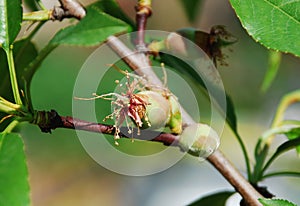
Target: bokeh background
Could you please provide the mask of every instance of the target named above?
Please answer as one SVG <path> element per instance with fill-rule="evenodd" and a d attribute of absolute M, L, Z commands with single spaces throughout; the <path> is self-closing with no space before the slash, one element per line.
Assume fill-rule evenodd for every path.
<path fill-rule="evenodd" d="M 132 177 L 117 174 L 106 169 L 96 163 L 84 150 L 74 130 L 58 129 L 51 134 L 42 134 L 36 126 L 23 124 L 21 130 L 25 142 L 30 178 L 31 194 L 33 205 L 53 206 L 58 205 L 133 205 L 184 205 L 204 195 L 224 190 L 232 190 L 232 188 L 220 174 L 207 162 L 200 162 L 195 158 L 187 156 L 166 171 L 153 175 L 142 177 Z M 227 51 L 229 66 L 219 68 L 226 91 L 232 97 L 237 113 L 239 131 L 245 142 L 253 164 L 253 150 L 258 137 L 269 127 L 280 98 L 286 93 L 299 88 L 300 60 L 290 55 L 283 55 L 279 73 L 270 89 L 264 94 L 259 91 L 268 63 L 268 51 L 262 46 L 247 35 L 227 0 L 202 0 L 195 23 L 189 23 L 179 0 L 165 0 L 163 1 L 153 1 L 153 14 L 148 23 L 148 29 L 168 31 L 173 31 L 180 28 L 193 26 L 205 31 L 209 31 L 211 26 L 218 24 L 226 25 L 228 30 L 236 36 L 240 41 L 231 47 L 233 52 Z M 96 48 L 67 47 L 60 46 L 46 58 L 34 77 L 31 90 L 35 109 L 42 110 L 56 109 L 62 115 L 72 115 L 73 87 L 78 73 L 85 60 Z M 277 177 L 263 181 L 262 185 L 268 186 L 270 191 L 280 197 L 288 199 L 299 205 L 300 179 L 289 177 Z M 231 161 L 245 174 L 245 166 L 243 156 L 235 138 L 228 128 L 224 129 L 220 148 Z M 40 50 L 60 28 L 68 24 L 68 19 L 61 22 L 48 22 L 33 39 Z M 300 163 L 295 151 L 291 151 L 279 158 L 271 169 L 291 169 L 300 171 Z M 135 0 L 117 0 L 130 17 L 134 18 L 134 10 Z M 287 118 L 299 119 L 300 107 L 296 104 L 287 111 Z M 154 148 L 162 146 L 157 143 L 145 142 L 138 146 Z M 56 1 L 43 1 L 48 8 L 52 8 Z M 284 141 L 285 137 L 278 137 L 274 144 Z M 93 2 L 81 0 L 84 5 Z M 109 107 L 103 107 L 109 112 Z M 237 205 L 232 202 L 227 205 Z"/>

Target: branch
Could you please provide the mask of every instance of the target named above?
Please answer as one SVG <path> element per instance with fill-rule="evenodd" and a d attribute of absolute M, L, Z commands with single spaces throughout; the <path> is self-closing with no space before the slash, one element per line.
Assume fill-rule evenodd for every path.
<path fill-rule="evenodd" d="M 54 8 L 50 10 L 43 10 L 26 13 L 23 13 L 23 21 L 42 21 L 53 20 L 53 21 L 57 20 L 61 21 L 65 18 L 71 18 L 73 17 L 79 20 L 86 16 L 86 12 L 83 6 L 77 2 L 72 0 L 60 0 L 61 6 L 54 6 Z"/>
<path fill-rule="evenodd" d="M 236 169 L 226 158 L 220 151 L 216 151 L 208 157 L 208 161 L 224 176 L 227 180 L 241 195 L 248 204 L 257 206 L 262 204 L 257 200 L 262 197 L 253 187 Z M 137 73 L 142 76 L 145 76 L 151 84 L 162 86 L 163 84 L 153 71 L 148 63 L 146 56 L 141 52 L 134 52 L 127 48 L 118 38 L 112 36 L 107 39 L 107 43 L 112 49 L 116 53 Z M 184 124 L 191 124 L 195 123 L 188 113 L 183 110 L 182 115 Z"/>
<path fill-rule="evenodd" d="M 151 2 L 151 0 L 139 0 L 138 3 L 138 4 L 135 9 L 136 9 L 136 14 L 137 32 L 137 38 L 135 43 L 139 51 L 146 51 L 146 46 L 144 40 L 145 34 L 145 30 L 148 17 L 150 17 L 152 13 Z"/>
<path fill-rule="evenodd" d="M 42 132 L 49 133 L 53 130 L 57 128 L 63 128 L 81 130 L 86 131 L 106 134 L 111 135 L 115 135 L 115 127 L 112 125 L 103 124 L 90 122 L 78 119 L 68 116 L 64 117 L 59 115 L 55 110 L 49 111 L 37 111 L 35 115 L 35 121 L 30 122 L 39 126 Z M 139 131 L 135 128 L 133 128 L 133 132 L 129 134 L 128 132 L 128 128 L 122 127 L 120 130 L 119 136 L 123 138 L 132 138 L 142 140 L 150 140 L 146 137 L 156 137 L 149 141 L 160 142 L 167 146 L 179 146 L 179 137 L 175 135 L 168 133 L 161 132 L 148 130 L 143 130 Z"/>

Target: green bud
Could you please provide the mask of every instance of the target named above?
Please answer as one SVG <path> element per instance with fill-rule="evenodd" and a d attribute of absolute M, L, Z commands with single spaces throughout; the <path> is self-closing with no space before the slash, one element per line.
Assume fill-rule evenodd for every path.
<path fill-rule="evenodd" d="M 209 126 L 205 124 L 197 123 L 190 125 L 185 128 L 180 136 L 179 144 L 181 148 L 191 154 L 191 155 L 199 157 L 204 159 L 205 158 L 212 154 L 218 147 L 220 143 L 220 139 L 218 134 Z"/>

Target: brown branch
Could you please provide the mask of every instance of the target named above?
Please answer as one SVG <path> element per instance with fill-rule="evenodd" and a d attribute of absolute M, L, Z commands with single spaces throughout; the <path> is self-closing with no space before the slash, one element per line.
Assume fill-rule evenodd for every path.
<path fill-rule="evenodd" d="M 213 154 L 208 157 L 208 161 L 214 166 L 241 195 L 244 199 L 249 205 L 257 206 L 261 205 L 258 199 L 262 197 L 254 188 L 236 169 L 227 159 L 221 152 L 217 150 Z M 151 84 L 162 86 L 163 84 L 153 71 L 148 63 L 146 56 L 140 52 L 134 52 L 127 48 L 118 38 L 112 36 L 108 38 L 107 43 L 113 50 L 116 53 L 137 73 L 142 76 L 145 76 Z M 191 124 L 195 123 L 188 113 L 182 108 L 182 115 L 184 124 Z"/>
<path fill-rule="evenodd" d="M 66 18 L 74 17 L 80 20 L 85 17 L 86 13 L 85 9 L 84 8 L 81 4 L 76 1 L 72 0 L 59 0 L 61 4 L 61 7 L 59 7 L 55 6 L 52 11 L 51 16 L 50 18 L 53 20 L 58 20 L 60 21 Z"/>
<path fill-rule="evenodd" d="M 144 41 L 145 35 L 145 30 L 147 22 L 148 17 L 150 17 L 152 13 L 151 2 L 151 0 L 139 0 L 138 3 L 138 4 L 135 9 L 136 9 L 136 18 L 137 32 L 137 36 L 136 41 L 135 43 L 138 50 L 139 51 L 146 51 L 146 46 Z"/>
<path fill-rule="evenodd" d="M 34 120 L 36 121 L 30 122 L 39 126 L 42 132 L 51 133 L 51 130 L 54 130 L 58 128 L 63 128 L 81 130 L 91 132 L 101 133 L 111 135 L 115 135 L 115 127 L 112 125 L 103 124 L 99 123 L 95 123 L 82 120 L 68 116 L 64 117 L 59 115 L 55 110 L 49 111 L 36 111 Z M 128 127 L 121 127 L 120 130 L 119 136 L 123 138 L 130 138 L 142 140 L 153 141 L 162 143 L 168 146 L 179 146 L 179 137 L 175 135 L 168 133 L 161 132 L 149 130 L 143 130 L 139 131 L 134 127 L 132 133 L 128 133 Z"/>

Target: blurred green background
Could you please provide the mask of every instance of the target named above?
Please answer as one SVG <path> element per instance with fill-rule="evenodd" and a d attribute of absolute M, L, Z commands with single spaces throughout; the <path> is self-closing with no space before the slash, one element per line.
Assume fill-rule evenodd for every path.
<path fill-rule="evenodd" d="M 23 124 L 21 131 L 25 140 L 26 152 L 29 168 L 32 201 L 34 205 L 74 205 L 184 205 L 203 195 L 232 188 L 216 170 L 206 162 L 199 162 L 195 158 L 187 156 L 169 169 L 158 174 L 142 177 L 132 177 L 120 175 L 110 171 L 97 164 L 85 151 L 73 130 L 57 129 L 51 134 L 42 134 L 36 126 Z M 204 0 L 199 7 L 199 13 L 194 24 L 189 23 L 182 8 L 179 0 L 165 0 L 163 1 L 153 1 L 153 14 L 148 23 L 148 29 L 168 31 L 173 31 L 180 28 L 193 26 L 205 31 L 209 31 L 210 27 L 217 24 L 226 25 L 228 30 L 239 39 L 238 43 L 231 47 L 233 51 L 227 51 L 229 66 L 219 68 L 226 91 L 232 98 L 237 112 L 239 130 L 246 144 L 253 161 L 253 149 L 260 134 L 269 127 L 278 103 L 283 94 L 293 90 L 299 88 L 300 60 L 290 55 L 284 55 L 278 76 L 268 92 L 264 95 L 259 91 L 268 62 L 268 54 L 267 50 L 248 36 L 241 26 L 228 1 L 222 0 Z M 56 109 L 60 115 L 72 115 L 73 89 L 77 75 L 86 58 L 97 48 L 65 47 L 61 46 L 51 53 L 43 63 L 34 77 L 31 90 L 35 109 L 42 110 Z M 283 177 L 265 180 L 262 184 L 268 186 L 270 191 L 279 197 L 288 199 L 299 205 L 300 179 Z M 245 174 L 245 168 L 241 151 L 232 133 L 226 127 L 221 140 L 221 149 L 232 162 Z M 38 48 L 42 48 L 58 29 L 67 24 L 68 20 L 62 22 L 48 22 L 45 26 L 36 36 L 34 40 Z M 271 169 L 277 168 L 300 170 L 300 164 L 295 152 L 291 151 L 279 158 Z M 129 146 L 130 140 L 123 140 L 120 146 L 129 144 L 128 149 L 135 149 L 143 147 L 155 150 L 162 148 L 161 144 L 148 142 Z M 134 10 L 135 0 L 118 0 L 130 17 L 134 18 Z M 299 118 L 299 105 L 295 105 L 286 113 L 289 118 Z M 43 1 L 48 8 L 52 8 L 55 1 Z M 110 113 L 109 104 L 102 107 L 105 114 Z M 285 137 L 278 137 L 274 144 L 278 144 L 283 141 Z M 85 5 L 91 2 L 81 0 Z"/>

